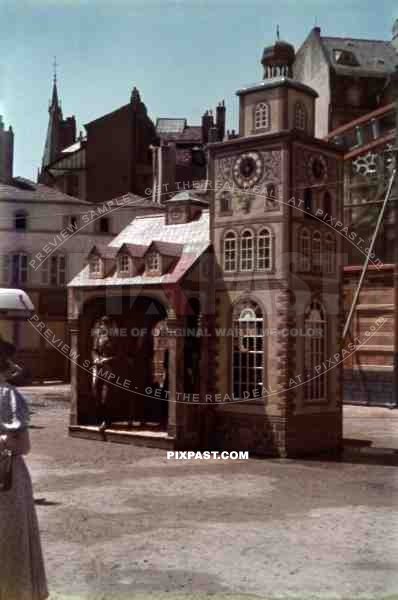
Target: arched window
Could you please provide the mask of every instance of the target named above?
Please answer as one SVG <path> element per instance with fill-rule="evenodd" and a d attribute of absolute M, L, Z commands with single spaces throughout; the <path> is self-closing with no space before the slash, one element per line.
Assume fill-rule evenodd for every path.
<path fill-rule="evenodd" d="M 321 260 L 322 247 L 321 240 L 321 235 L 319 231 L 314 231 L 312 237 L 312 271 L 319 273 L 321 270 L 322 261 Z"/>
<path fill-rule="evenodd" d="M 335 273 L 336 267 L 336 241 L 334 235 L 331 233 L 327 233 L 325 237 L 325 247 L 324 258 L 325 272 L 329 274 Z"/>
<path fill-rule="evenodd" d="M 309 272 L 311 269 L 311 243 L 310 234 L 307 229 L 304 228 L 299 231 L 299 240 L 298 247 L 300 263 L 300 271 L 305 272 Z"/>
<path fill-rule="evenodd" d="M 327 394 L 327 375 L 322 364 L 327 360 L 327 322 L 325 312 L 320 302 L 314 300 L 308 308 L 305 314 L 305 346 L 304 369 L 304 393 L 305 401 L 310 402 L 314 402 L 325 401 Z M 317 367 L 322 367 L 320 372 Z"/>
<path fill-rule="evenodd" d="M 255 108 L 254 120 L 255 126 L 255 130 L 264 129 L 269 129 L 270 125 L 270 109 L 269 104 L 265 102 L 260 102 L 262 103 L 257 104 Z"/>
<path fill-rule="evenodd" d="M 27 215 L 26 211 L 22 210 L 21 210 L 14 212 L 14 227 L 15 231 L 26 231 L 28 226 L 28 222 Z"/>
<path fill-rule="evenodd" d="M 233 340 L 232 358 L 233 368 L 233 394 L 237 398 L 253 397 L 255 390 L 257 397 L 261 396 L 261 387 L 263 383 L 264 346 L 263 341 L 263 315 L 259 306 L 254 303 L 247 303 L 246 305 L 238 307 L 234 313 L 233 324 L 234 337 Z"/>
<path fill-rule="evenodd" d="M 254 264 L 254 237 L 252 231 L 246 229 L 241 236 L 240 261 L 240 265 L 241 271 L 249 271 L 253 270 Z"/>
<path fill-rule="evenodd" d="M 256 266 L 257 270 L 268 271 L 272 269 L 272 237 L 271 232 L 267 229 L 263 229 L 258 232 L 257 238 L 257 264 Z"/>
<path fill-rule="evenodd" d="M 294 127 L 297 129 L 301 130 L 305 130 L 306 128 L 306 123 L 307 117 L 306 110 L 304 106 L 301 102 L 297 102 L 295 105 L 294 120 Z"/>
<path fill-rule="evenodd" d="M 224 237 L 223 251 L 224 261 L 224 272 L 232 272 L 237 270 L 237 235 L 233 232 L 228 232 Z"/>

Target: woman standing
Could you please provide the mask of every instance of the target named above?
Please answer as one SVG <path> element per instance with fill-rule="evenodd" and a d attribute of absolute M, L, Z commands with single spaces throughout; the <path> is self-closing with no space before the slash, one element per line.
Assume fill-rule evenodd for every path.
<path fill-rule="evenodd" d="M 6 382 L 14 368 L 11 359 L 13 355 L 13 346 L 0 344 L 0 452 L 9 449 L 12 453 L 12 486 L 6 491 L 0 489 L 0 600 L 44 600 L 48 595 L 37 518 L 34 505 L 32 486 L 30 476 L 22 456 L 30 451 L 30 445 L 28 428 L 29 412 L 25 399 L 16 388 Z"/>

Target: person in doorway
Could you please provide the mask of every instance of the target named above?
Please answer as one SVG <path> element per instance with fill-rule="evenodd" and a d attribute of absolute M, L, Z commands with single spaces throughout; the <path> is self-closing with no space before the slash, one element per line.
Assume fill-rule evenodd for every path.
<path fill-rule="evenodd" d="M 34 502 L 31 479 L 23 457 L 30 451 L 30 444 L 28 428 L 29 412 L 26 401 L 16 388 L 6 382 L 14 365 L 13 361 L 14 349 L 10 343 L 0 344 L 0 455 L 11 452 L 11 484 L 0 490 L 0 600 L 43 600 L 48 598 L 48 592 L 37 518 Z"/>

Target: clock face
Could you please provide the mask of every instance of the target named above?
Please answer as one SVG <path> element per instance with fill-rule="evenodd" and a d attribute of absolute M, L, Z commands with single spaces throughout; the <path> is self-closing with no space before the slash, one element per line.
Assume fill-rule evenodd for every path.
<path fill-rule="evenodd" d="M 326 180 L 327 176 L 327 163 L 325 159 L 322 155 L 312 155 L 308 162 L 308 176 L 311 182 L 319 184 Z"/>
<path fill-rule="evenodd" d="M 242 188 L 249 188 L 256 184 L 260 180 L 263 173 L 263 164 L 260 155 L 256 152 L 248 152 L 240 155 L 235 161 L 233 168 L 233 177 L 238 186 Z"/>

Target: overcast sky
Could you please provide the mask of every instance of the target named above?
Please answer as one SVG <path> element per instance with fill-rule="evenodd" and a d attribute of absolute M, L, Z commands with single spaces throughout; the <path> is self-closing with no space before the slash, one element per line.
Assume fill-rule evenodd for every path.
<path fill-rule="evenodd" d="M 315 24 L 320 25 L 323 35 L 391 39 L 392 22 L 398 15 L 398 0 L 350 0 L 169 0 L 0 0 L 0 111 L 7 127 L 12 124 L 15 134 L 14 174 L 34 178 L 41 161 L 48 118 L 47 108 L 51 92 L 54 54 L 58 63 L 58 85 L 64 116 L 75 115 L 80 129 L 87 122 L 128 103 L 133 85 L 137 86 L 152 118 L 163 117 L 185 117 L 193 124 L 199 124 L 204 110 L 215 107 L 219 100 L 225 99 L 228 115 L 228 128 L 237 128 L 237 102 L 235 90 L 262 79 L 260 60 L 263 47 L 275 41 L 275 25 L 279 24 L 281 37 L 298 47 Z"/>

